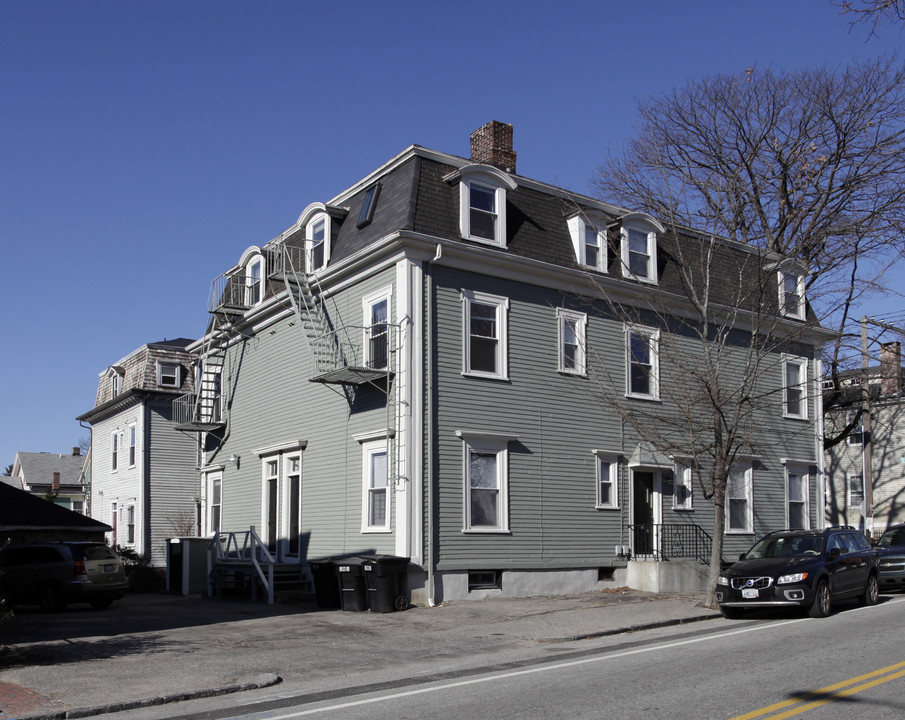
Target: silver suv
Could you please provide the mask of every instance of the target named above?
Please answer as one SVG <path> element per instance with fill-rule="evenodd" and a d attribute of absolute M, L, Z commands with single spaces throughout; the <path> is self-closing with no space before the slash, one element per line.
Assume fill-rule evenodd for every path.
<path fill-rule="evenodd" d="M 51 543 L 11 545 L 0 550 L 0 591 L 10 604 L 37 604 L 47 611 L 56 612 L 64 609 L 69 603 L 86 602 L 97 608 L 104 608 L 123 596 L 128 587 L 122 560 L 105 544 L 87 542 L 58 542 Z"/>

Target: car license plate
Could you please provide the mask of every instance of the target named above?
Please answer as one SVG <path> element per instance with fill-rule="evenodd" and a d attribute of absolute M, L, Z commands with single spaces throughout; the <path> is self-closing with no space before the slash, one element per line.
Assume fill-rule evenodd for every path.
<path fill-rule="evenodd" d="M 742 591 L 742 597 L 745 599 L 751 599 L 759 597 L 759 593 L 758 589 L 754 588 L 743 588 Z"/>
<path fill-rule="evenodd" d="M 115 572 L 115 564 L 105 564 L 103 567 L 103 571 L 106 572 Z"/>

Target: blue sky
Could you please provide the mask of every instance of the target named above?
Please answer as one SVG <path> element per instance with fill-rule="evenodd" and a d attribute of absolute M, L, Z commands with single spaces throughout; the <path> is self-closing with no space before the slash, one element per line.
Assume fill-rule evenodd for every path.
<path fill-rule="evenodd" d="M 469 133 L 490 119 L 513 123 L 519 173 L 588 194 L 594 169 L 609 148 L 618 148 L 631 134 L 637 100 L 709 74 L 742 71 L 754 65 L 796 69 L 896 51 L 904 38 L 892 27 L 868 41 L 866 28 L 852 29 L 829 0 L 544 2 L 398 1 L 369 2 L 83 1 L 7 0 L 0 4 L 0 215 L 7 307 L 0 319 L 4 348 L 0 356 L 0 468 L 12 463 L 17 451 L 67 452 L 89 434 L 73 419 L 94 405 L 98 374 L 139 345 L 165 338 L 196 337 L 205 329 L 208 285 L 252 244 L 262 244 L 291 225 L 308 203 L 327 200 L 411 144 L 467 156 Z"/>

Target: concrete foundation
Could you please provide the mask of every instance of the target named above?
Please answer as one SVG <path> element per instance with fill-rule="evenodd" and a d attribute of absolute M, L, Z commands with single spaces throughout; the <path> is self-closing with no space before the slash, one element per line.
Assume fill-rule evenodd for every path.
<path fill-rule="evenodd" d="M 706 590 L 709 568 L 696 561 L 688 560 L 673 560 L 671 561 L 629 561 L 626 572 L 627 576 L 626 584 L 633 589 L 658 593 L 684 593 L 701 592 Z"/>

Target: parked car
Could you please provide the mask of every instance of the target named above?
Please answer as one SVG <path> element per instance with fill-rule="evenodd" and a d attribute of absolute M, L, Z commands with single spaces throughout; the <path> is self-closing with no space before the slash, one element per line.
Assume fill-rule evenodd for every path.
<path fill-rule="evenodd" d="M 879 588 L 878 554 L 863 534 L 850 527 L 836 527 L 823 530 L 790 530 L 771 533 L 762 538 L 719 577 L 716 595 L 722 614 L 728 618 L 738 618 L 746 609 L 772 607 L 798 607 L 806 610 L 811 617 L 820 618 L 829 615 L 834 601 L 856 597 L 862 604 L 871 605 L 877 603 Z"/>
<path fill-rule="evenodd" d="M 905 589 L 905 524 L 898 524 L 889 527 L 880 538 L 877 544 L 879 568 L 879 578 L 880 586 L 885 589 Z"/>
<path fill-rule="evenodd" d="M 9 545 L 0 552 L 0 591 L 10 604 L 37 604 L 47 611 L 60 611 L 70 603 L 86 602 L 97 608 L 104 608 L 123 596 L 128 587 L 122 560 L 105 544 L 90 542 L 56 542 L 52 543 Z"/>

